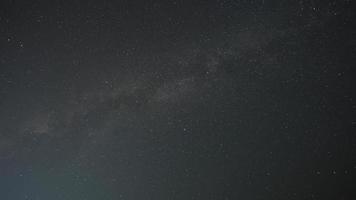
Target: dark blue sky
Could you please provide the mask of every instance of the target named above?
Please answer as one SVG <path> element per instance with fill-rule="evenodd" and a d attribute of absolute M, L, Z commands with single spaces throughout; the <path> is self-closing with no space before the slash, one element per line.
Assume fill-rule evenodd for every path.
<path fill-rule="evenodd" d="M 205 1 L 66 1 L 19 1 L 13 0 L 0 3 L 0 200 L 73 200 L 202 199 L 245 200 L 268 199 L 274 200 L 295 199 L 351 199 L 356 169 L 356 102 L 354 73 L 355 61 L 355 14 L 350 1 L 239 1 L 227 0 Z"/>

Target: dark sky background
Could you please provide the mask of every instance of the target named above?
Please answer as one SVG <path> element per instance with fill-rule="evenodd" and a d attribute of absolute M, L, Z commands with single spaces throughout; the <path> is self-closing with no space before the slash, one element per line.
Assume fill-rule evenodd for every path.
<path fill-rule="evenodd" d="M 355 199 L 356 171 L 356 109 L 355 52 L 356 48 L 355 13 L 350 0 L 326 1 L 322 0 L 278 1 L 259 0 L 171 1 L 91 1 L 39 1 L 3 0 L 0 4 L 0 200 L 7 200 L 170 200 L 206 199 L 219 200 L 292 200 L 327 199 L 348 200 Z"/>

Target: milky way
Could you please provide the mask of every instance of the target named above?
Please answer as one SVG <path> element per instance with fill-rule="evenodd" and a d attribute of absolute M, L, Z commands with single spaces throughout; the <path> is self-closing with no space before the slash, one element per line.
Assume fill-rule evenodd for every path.
<path fill-rule="evenodd" d="M 242 1 L 221 0 L 217 1 L 157 1 L 153 2 L 113 1 L 87 1 L 79 3 L 55 1 L 3 1 L 0 7 L 0 200 L 26 200 L 160 199 L 350 199 L 356 168 L 356 139 L 354 135 L 356 124 L 356 85 L 353 72 L 355 61 L 355 17 L 349 1 Z"/>

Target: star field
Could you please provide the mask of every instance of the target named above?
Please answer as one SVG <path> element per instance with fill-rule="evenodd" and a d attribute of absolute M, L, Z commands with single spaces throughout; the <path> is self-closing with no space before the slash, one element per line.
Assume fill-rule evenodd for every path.
<path fill-rule="evenodd" d="M 356 84 L 354 76 L 356 41 L 355 14 L 350 1 L 242 1 L 225 0 L 207 1 L 53 1 L 21 1 L 8 0 L 0 2 L 0 200 L 50 200 L 183 199 L 247 199 L 323 199 L 353 200 L 356 168 Z"/>

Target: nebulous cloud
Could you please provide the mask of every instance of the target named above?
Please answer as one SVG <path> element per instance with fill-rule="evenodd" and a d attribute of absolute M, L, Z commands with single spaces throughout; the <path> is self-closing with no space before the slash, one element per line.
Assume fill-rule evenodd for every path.
<path fill-rule="evenodd" d="M 162 84 L 162 86 L 158 87 L 152 97 L 152 100 L 161 103 L 173 103 L 178 102 L 182 100 L 186 100 L 188 98 L 193 96 L 194 95 L 194 91 L 197 89 L 196 86 L 194 78 L 184 78 L 182 79 L 176 80 Z"/>
<path fill-rule="evenodd" d="M 40 135 L 45 134 L 51 134 L 54 132 L 51 132 L 51 114 L 49 113 L 33 113 L 33 115 L 28 118 L 23 124 L 20 131 L 25 133 L 28 134 Z"/>

